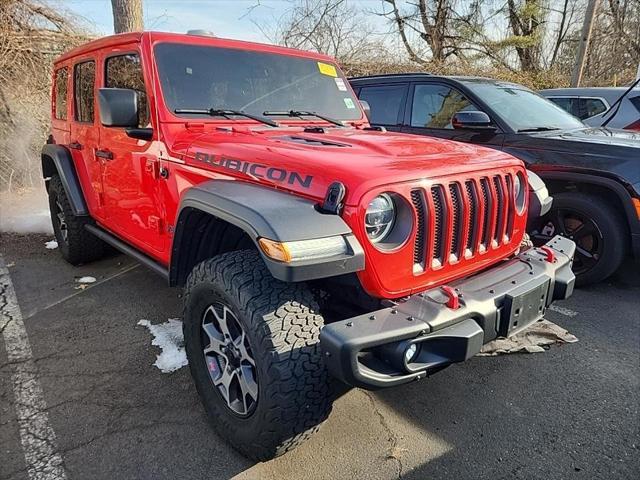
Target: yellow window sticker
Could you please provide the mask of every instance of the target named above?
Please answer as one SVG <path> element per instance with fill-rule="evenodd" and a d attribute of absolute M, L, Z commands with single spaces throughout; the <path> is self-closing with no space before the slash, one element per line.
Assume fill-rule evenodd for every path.
<path fill-rule="evenodd" d="M 318 67 L 320 72 L 321 73 L 325 75 L 333 77 L 337 77 L 338 76 L 337 71 L 335 66 L 321 62 L 317 62 Z"/>

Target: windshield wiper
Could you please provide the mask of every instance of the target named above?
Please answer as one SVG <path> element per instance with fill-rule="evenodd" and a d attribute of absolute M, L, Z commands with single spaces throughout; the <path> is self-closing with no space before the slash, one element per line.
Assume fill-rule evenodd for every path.
<path fill-rule="evenodd" d="M 173 113 L 180 114 L 201 114 L 213 116 L 221 116 L 227 118 L 232 115 L 242 116 L 275 127 L 281 126 L 276 122 L 268 118 L 258 115 L 251 114 L 246 112 L 228 109 L 219 109 L 211 108 L 209 109 L 175 109 Z"/>
<path fill-rule="evenodd" d="M 531 127 L 533 128 L 529 128 L 521 129 L 517 130 L 517 133 L 532 132 L 539 132 L 550 131 L 561 130 L 560 128 L 556 127 Z"/>
<path fill-rule="evenodd" d="M 333 124 L 337 126 L 343 127 L 345 126 L 342 122 L 315 112 L 303 111 L 290 110 L 288 111 L 267 111 L 263 112 L 263 115 L 281 116 L 296 117 L 310 116 L 314 116 L 320 119 Z"/>

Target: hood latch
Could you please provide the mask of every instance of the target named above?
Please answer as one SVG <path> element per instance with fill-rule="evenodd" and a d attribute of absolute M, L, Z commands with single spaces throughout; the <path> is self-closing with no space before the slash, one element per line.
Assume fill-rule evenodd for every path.
<path fill-rule="evenodd" d="M 343 207 L 342 202 L 345 196 L 346 189 L 343 183 L 339 182 L 334 182 L 329 186 L 322 205 L 319 210 L 323 213 L 333 214 L 338 215 Z"/>

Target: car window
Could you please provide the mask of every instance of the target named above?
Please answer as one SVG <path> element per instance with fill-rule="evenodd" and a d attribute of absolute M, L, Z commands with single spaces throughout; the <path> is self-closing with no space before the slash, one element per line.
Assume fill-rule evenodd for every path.
<path fill-rule="evenodd" d="M 520 85 L 507 82 L 494 82 L 481 79 L 466 79 L 462 81 L 468 89 L 472 91 L 482 102 L 488 108 L 514 131 L 531 131 L 543 129 L 563 129 L 580 128 L 584 126 L 581 121 L 552 102 L 545 98 Z"/>
<path fill-rule="evenodd" d="M 55 71 L 54 88 L 54 106 L 55 108 L 54 115 L 56 119 L 65 120 L 67 119 L 67 99 L 68 71 L 67 67 L 63 67 Z"/>
<path fill-rule="evenodd" d="M 80 122 L 84 122 L 93 123 L 94 117 L 94 96 L 95 74 L 95 61 L 87 61 L 76 65 L 74 71 L 74 79 L 75 119 Z"/>
<path fill-rule="evenodd" d="M 577 109 L 577 105 L 574 98 L 566 97 L 546 97 L 552 102 L 573 115 L 578 116 L 579 113 Z"/>
<path fill-rule="evenodd" d="M 180 109 L 225 109 L 242 111 L 256 115 L 264 115 L 268 112 L 309 111 L 339 120 L 357 120 L 362 118 L 362 112 L 344 74 L 332 63 L 291 54 L 278 54 L 266 51 L 250 50 L 209 46 L 167 43 L 159 43 L 153 48 L 164 100 L 168 109 L 173 112 Z M 180 113 L 179 116 L 206 116 L 202 114 Z"/>
<path fill-rule="evenodd" d="M 578 118 L 583 119 L 589 118 L 593 116 L 597 115 L 607 110 L 607 106 L 605 104 L 601 99 L 595 98 L 579 98 L 579 113 Z"/>
<path fill-rule="evenodd" d="M 414 91 L 411 118 L 411 127 L 417 127 L 447 129 L 452 129 L 451 119 L 455 113 L 465 110 L 478 110 L 465 96 L 458 91 L 445 85 L 431 84 L 424 84 L 420 85 L 416 85 Z"/>
<path fill-rule="evenodd" d="M 360 100 L 367 101 L 371 109 L 371 118 L 370 122 L 375 125 L 383 125 L 394 126 L 398 124 L 400 112 L 404 105 L 403 101 L 407 87 L 406 83 L 398 85 L 390 85 L 362 87 L 359 96 Z"/>
<path fill-rule="evenodd" d="M 105 68 L 105 86 L 108 88 L 117 88 L 132 89 L 138 91 L 138 127 L 149 127 L 149 121 L 148 102 L 140 58 L 137 54 L 126 54 L 107 58 Z"/>

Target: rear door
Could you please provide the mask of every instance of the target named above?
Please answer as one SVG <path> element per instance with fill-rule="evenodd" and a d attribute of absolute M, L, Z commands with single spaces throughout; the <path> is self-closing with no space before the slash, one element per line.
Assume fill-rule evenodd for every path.
<path fill-rule="evenodd" d="M 106 227 L 135 246 L 156 257 L 160 257 L 166 246 L 166 235 L 162 207 L 163 203 L 158 186 L 159 178 L 158 158 L 150 150 L 151 142 L 132 138 L 127 135 L 125 128 L 100 126 L 100 147 L 98 154 L 102 165 L 105 209 L 107 216 L 104 223 Z M 101 83 L 106 88 L 126 88 L 138 91 L 139 110 L 138 127 L 142 128 L 151 127 L 146 89 L 140 55 L 136 49 L 114 51 L 106 54 L 102 60 Z"/>
<path fill-rule="evenodd" d="M 100 162 L 96 158 L 95 153 L 98 148 L 99 136 L 95 109 L 96 83 L 96 58 L 83 58 L 77 60 L 73 66 L 72 93 L 73 97 L 71 126 L 70 131 L 70 140 L 67 146 L 73 157 L 77 172 L 83 186 L 83 192 L 92 216 L 101 220 L 104 216 L 102 173 Z"/>
<path fill-rule="evenodd" d="M 486 132 L 461 129 L 454 129 L 452 125 L 452 118 L 455 113 L 462 111 L 481 111 L 483 110 L 474 104 L 460 91 L 454 87 L 444 83 L 436 82 L 422 82 L 412 84 L 409 94 L 409 102 L 404 121 L 405 125 L 402 131 L 407 133 L 424 135 L 478 144 L 485 144 L 491 146 L 502 146 L 502 137 L 499 130 Z"/>
<path fill-rule="evenodd" d="M 408 89 L 408 83 L 395 84 L 371 85 L 365 85 L 357 89 L 359 99 L 368 102 L 371 110 L 370 124 L 378 126 L 383 126 L 390 131 L 401 131 Z"/>

